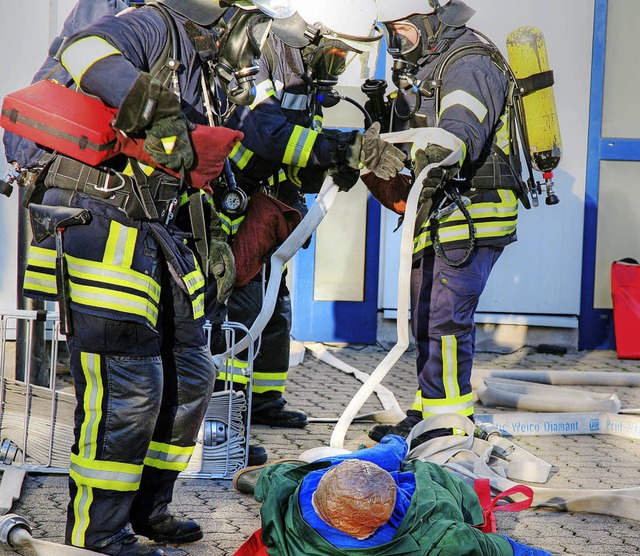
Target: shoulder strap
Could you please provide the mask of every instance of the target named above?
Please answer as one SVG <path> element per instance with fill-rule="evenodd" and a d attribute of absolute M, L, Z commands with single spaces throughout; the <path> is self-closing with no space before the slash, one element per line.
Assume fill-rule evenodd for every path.
<path fill-rule="evenodd" d="M 153 8 L 160 14 L 164 21 L 168 31 L 167 38 L 160 55 L 150 68 L 150 74 L 160 80 L 163 84 L 167 85 L 177 86 L 177 72 L 179 64 L 180 54 L 180 45 L 178 31 L 175 21 L 168 11 L 167 8 L 157 2 L 151 2 L 145 5 Z"/>

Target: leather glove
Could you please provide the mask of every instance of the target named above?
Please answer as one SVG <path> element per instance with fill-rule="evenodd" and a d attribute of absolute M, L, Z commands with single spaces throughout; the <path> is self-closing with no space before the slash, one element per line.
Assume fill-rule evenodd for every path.
<path fill-rule="evenodd" d="M 147 130 L 143 148 L 157 164 L 176 170 L 183 168 L 188 169 L 194 164 L 194 153 L 189 134 L 192 126 L 183 116 L 169 116 L 154 122 Z"/>
<path fill-rule="evenodd" d="M 384 180 L 392 179 L 400 171 L 404 168 L 404 162 L 406 155 L 402 151 L 386 141 L 380 138 L 380 122 L 375 122 L 363 135 L 361 159 L 365 167 L 375 174 L 378 177 Z"/>
<path fill-rule="evenodd" d="M 191 186 L 209 192 L 214 193 L 209 183 L 223 171 L 225 160 L 235 146 L 244 136 L 242 132 L 220 126 L 214 127 L 199 125 L 195 125 L 190 135 L 195 154 L 194 166 L 188 172 L 188 180 Z"/>
<path fill-rule="evenodd" d="M 119 108 L 114 126 L 128 134 L 146 134 L 144 149 L 152 158 L 155 163 L 174 170 L 189 169 L 194 161 L 193 149 L 189 135 L 192 126 L 182 114 L 180 100 L 158 80 L 147 73 L 141 72 Z"/>
<path fill-rule="evenodd" d="M 355 184 L 359 178 L 362 165 L 360 161 L 363 137 L 362 134 L 356 131 L 345 132 L 337 130 L 329 129 L 323 131 L 323 135 L 329 143 L 331 158 L 331 164 L 328 169 L 328 173 L 341 191 L 349 191 Z"/>
<path fill-rule="evenodd" d="M 231 248 L 227 242 L 226 235 L 222 228 L 222 222 L 217 212 L 213 211 L 210 227 L 209 266 L 210 272 L 216 281 L 217 291 L 217 301 L 221 304 L 225 304 L 232 292 L 236 277 L 235 259 Z"/>
<path fill-rule="evenodd" d="M 415 177 L 419 176 L 426 166 L 443 160 L 451 154 L 452 150 L 439 145 L 431 144 L 424 149 L 418 149 L 414 155 L 413 169 Z M 419 203 L 423 203 L 432 197 L 437 187 L 445 180 L 455 174 L 458 170 L 457 166 L 446 169 L 442 167 L 437 167 L 430 170 L 426 178 L 423 179 L 422 186 Z"/>

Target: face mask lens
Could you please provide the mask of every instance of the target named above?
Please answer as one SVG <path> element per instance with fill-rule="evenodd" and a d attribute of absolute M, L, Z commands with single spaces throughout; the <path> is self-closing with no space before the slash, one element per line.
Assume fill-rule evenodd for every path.
<path fill-rule="evenodd" d="M 419 35 L 418 29 L 410 22 L 403 21 L 402 23 L 384 24 L 385 34 L 385 38 L 387 42 L 387 49 L 390 55 L 394 57 L 406 57 L 418 47 L 418 43 L 417 39 Z M 409 38 L 415 35 L 416 41 L 415 43 Z"/>
<path fill-rule="evenodd" d="M 340 41 L 322 41 L 319 47 L 314 47 L 309 56 L 308 63 L 310 69 L 312 70 L 314 79 L 318 81 L 326 81 L 337 82 L 338 77 L 343 73 L 356 54 L 355 52 L 350 50 L 345 44 Z"/>

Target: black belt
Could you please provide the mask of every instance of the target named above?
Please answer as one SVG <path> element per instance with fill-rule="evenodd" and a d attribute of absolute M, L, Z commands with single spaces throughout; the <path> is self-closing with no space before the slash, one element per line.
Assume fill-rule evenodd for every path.
<path fill-rule="evenodd" d="M 138 180 L 113 170 L 93 167 L 61 155 L 57 155 L 48 168 L 44 181 L 46 187 L 80 192 L 103 201 L 122 210 L 132 219 L 166 220 L 176 203 L 181 184 L 178 179 L 162 174 Z"/>

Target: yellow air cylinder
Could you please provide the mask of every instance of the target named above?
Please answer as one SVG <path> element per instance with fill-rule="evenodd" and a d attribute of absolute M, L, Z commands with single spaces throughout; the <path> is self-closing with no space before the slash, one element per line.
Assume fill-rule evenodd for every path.
<path fill-rule="evenodd" d="M 562 152 L 562 145 L 553 89 L 549 86 L 545 88 L 525 94 L 522 98 L 524 106 L 527 134 L 533 166 L 538 171 L 544 173 L 550 172 L 557 167 L 560 161 Z M 524 26 L 512 31 L 507 38 L 507 51 L 510 65 L 517 79 L 520 80 L 549 70 L 546 45 L 543 34 L 539 29 L 529 26 Z"/>

